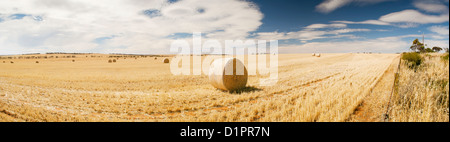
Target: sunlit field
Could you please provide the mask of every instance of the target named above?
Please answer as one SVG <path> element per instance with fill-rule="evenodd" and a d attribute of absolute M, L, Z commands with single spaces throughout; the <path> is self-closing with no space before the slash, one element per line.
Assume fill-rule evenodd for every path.
<path fill-rule="evenodd" d="M 260 86 L 259 80 L 262 76 L 249 76 L 247 87 L 236 92 L 227 92 L 216 89 L 209 83 L 207 75 L 196 76 L 192 75 L 172 75 L 169 64 L 162 62 L 163 58 L 173 59 L 173 56 L 161 57 L 108 57 L 113 55 L 74 55 L 76 58 L 18 59 L 0 59 L 0 121 L 137 121 L 164 121 L 236 122 L 272 122 L 287 121 L 292 122 L 339 121 L 385 121 L 383 113 L 389 101 L 397 65 L 401 54 L 367 54 L 347 53 L 345 54 L 324 54 L 320 57 L 311 56 L 311 54 L 279 54 L 279 79 L 276 85 L 270 86 Z M 390 111 L 393 117 L 387 121 L 407 121 L 410 119 L 398 119 L 393 116 L 414 115 L 401 110 L 398 103 L 391 103 L 395 106 Z M 446 65 L 432 65 L 438 68 L 445 67 L 435 72 L 445 71 L 448 77 L 448 64 Z M 404 82 L 406 77 L 411 75 L 402 69 L 402 75 L 399 82 Z M 448 106 L 446 119 L 427 119 L 431 121 L 448 121 Z M 373 104 L 375 110 L 364 109 Z M 448 105 L 448 78 L 447 85 L 446 100 Z M 116 59 L 116 63 L 107 63 L 111 59 Z M 404 92 L 404 87 L 400 86 L 399 93 Z M 422 112 L 435 111 L 444 111 L 427 109 Z M 422 119 L 410 118 L 417 122 Z M 38 56 L 51 56 L 49 55 L 34 55 Z"/>

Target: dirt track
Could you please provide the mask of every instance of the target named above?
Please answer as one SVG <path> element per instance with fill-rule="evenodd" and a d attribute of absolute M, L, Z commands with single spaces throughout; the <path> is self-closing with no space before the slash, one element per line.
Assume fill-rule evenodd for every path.
<path fill-rule="evenodd" d="M 393 60 L 393 61 L 382 77 L 377 84 L 372 90 L 371 92 L 364 100 L 355 110 L 353 114 L 350 117 L 348 121 L 357 122 L 385 122 L 385 113 L 388 103 L 389 105 L 389 100 L 394 82 L 395 78 L 395 74 L 398 69 L 397 67 L 399 63 L 400 58 L 398 57 Z"/>

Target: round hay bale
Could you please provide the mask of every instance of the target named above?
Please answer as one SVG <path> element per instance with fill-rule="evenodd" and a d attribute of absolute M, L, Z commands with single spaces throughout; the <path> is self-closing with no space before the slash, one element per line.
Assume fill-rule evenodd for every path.
<path fill-rule="evenodd" d="M 111 58 L 109 61 L 108 59 L 108 63 L 112 63 L 112 62 Z"/>
<path fill-rule="evenodd" d="M 3 63 L 6 63 L 4 60 Z"/>
<path fill-rule="evenodd" d="M 116 63 L 116 59 L 113 59 L 112 62 Z"/>
<path fill-rule="evenodd" d="M 12 61 L 9 62 L 12 64 L 14 64 L 14 62 Z"/>
<path fill-rule="evenodd" d="M 317 57 L 321 57 L 321 54 L 317 54 Z"/>
<path fill-rule="evenodd" d="M 34 62 L 38 64 L 40 62 L 38 61 Z"/>
<path fill-rule="evenodd" d="M 247 83 L 248 78 L 248 74 L 247 69 L 246 69 L 244 64 L 239 60 L 235 58 L 229 58 L 221 59 L 221 58 L 213 61 L 210 67 L 209 74 L 209 82 L 216 88 L 226 91 L 232 91 L 240 89 L 245 87 Z M 230 70 L 232 68 L 233 70 L 231 75 L 231 71 L 228 75 L 225 70 L 227 69 Z M 243 72 L 242 74 L 242 70 L 236 70 L 238 69 L 242 69 L 243 67 Z"/>
<path fill-rule="evenodd" d="M 155 57 L 154 60 L 157 60 L 157 57 Z"/>
<path fill-rule="evenodd" d="M 315 56 L 315 53 L 312 53 L 312 56 Z"/>
<path fill-rule="evenodd" d="M 72 62 L 75 62 L 75 60 L 72 60 Z"/>
<path fill-rule="evenodd" d="M 163 61 L 163 63 L 169 63 L 170 62 L 168 58 L 164 58 Z"/>

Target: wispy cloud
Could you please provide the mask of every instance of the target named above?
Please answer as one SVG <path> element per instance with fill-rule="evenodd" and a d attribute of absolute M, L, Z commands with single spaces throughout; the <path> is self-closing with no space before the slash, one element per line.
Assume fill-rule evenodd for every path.
<path fill-rule="evenodd" d="M 448 38 L 449 34 L 449 26 L 432 26 L 427 29 L 429 30 L 440 35 L 447 36 Z"/>
<path fill-rule="evenodd" d="M 348 26 L 345 24 L 313 24 L 311 25 L 310 25 L 304 28 L 310 29 L 314 29 L 329 28 L 344 28 Z"/>
<path fill-rule="evenodd" d="M 416 0 L 413 4 L 415 7 L 419 9 L 427 12 L 436 13 L 448 13 L 449 9 L 448 8 L 442 1 L 438 0 Z M 448 4 L 448 1 L 447 2 Z"/>
<path fill-rule="evenodd" d="M 331 21 L 335 23 L 351 24 L 363 24 L 378 25 L 390 25 L 390 23 L 378 20 L 368 20 L 359 22 L 347 21 Z"/>
<path fill-rule="evenodd" d="M 396 26 L 402 28 L 407 28 L 416 27 L 420 24 L 433 24 L 447 22 L 449 21 L 449 17 L 448 6 L 444 3 L 439 0 L 429 0 L 427 1 L 417 0 L 412 3 L 419 10 L 410 9 L 394 12 L 382 16 L 376 20 L 356 21 L 358 22 L 352 21 L 344 21 L 346 20 L 338 21 L 332 21 L 333 23 L 350 24 L 358 24 L 379 25 L 391 25 Z M 424 14 L 418 10 L 434 13 L 435 14 Z"/>
<path fill-rule="evenodd" d="M 391 13 L 383 16 L 378 19 L 381 21 L 393 23 L 398 23 L 402 22 L 407 23 L 417 23 L 421 24 L 438 23 L 448 22 L 449 20 L 449 15 L 448 13 L 440 15 L 430 15 L 424 14 L 416 10 L 403 10 L 403 11 Z"/>
<path fill-rule="evenodd" d="M 325 42 L 312 42 L 301 45 L 286 45 L 280 47 L 280 52 L 295 53 L 329 53 L 362 52 L 380 52 L 387 53 L 408 51 L 408 48 L 411 44 L 408 42 L 401 40 L 405 38 L 419 37 L 421 35 L 403 35 L 401 36 L 385 37 L 381 38 L 364 40 L 349 41 L 335 42 L 331 41 Z"/>
<path fill-rule="evenodd" d="M 352 38 L 356 38 L 356 36 L 352 35 L 341 35 L 343 34 L 359 32 L 368 32 L 373 30 L 367 29 L 361 29 L 345 28 L 348 27 L 344 24 L 313 24 L 308 26 L 307 26 L 301 30 L 297 31 L 289 32 L 266 32 L 256 33 L 256 39 L 264 39 L 262 40 L 273 39 L 282 40 L 293 39 L 302 41 L 302 43 L 313 40 L 317 39 L 338 38 L 345 38 L 343 37 Z"/>
<path fill-rule="evenodd" d="M 316 10 L 322 13 L 329 13 L 336 10 L 337 9 L 350 4 L 354 3 L 359 5 L 363 5 L 379 3 L 382 2 L 389 1 L 391 0 L 326 0 L 316 6 Z"/>

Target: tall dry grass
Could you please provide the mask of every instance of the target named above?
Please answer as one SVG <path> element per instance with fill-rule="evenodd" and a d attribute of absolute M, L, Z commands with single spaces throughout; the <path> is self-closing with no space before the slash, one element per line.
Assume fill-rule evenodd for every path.
<path fill-rule="evenodd" d="M 392 99 L 392 104 L 389 116 L 390 121 L 399 122 L 449 122 L 449 98 L 448 100 L 449 92 L 449 67 L 448 60 L 446 61 L 441 59 L 441 54 L 433 54 L 428 56 L 422 64 L 415 69 L 408 68 L 407 64 L 404 60 L 399 73 L 399 78 L 396 89 L 396 92 Z"/>

